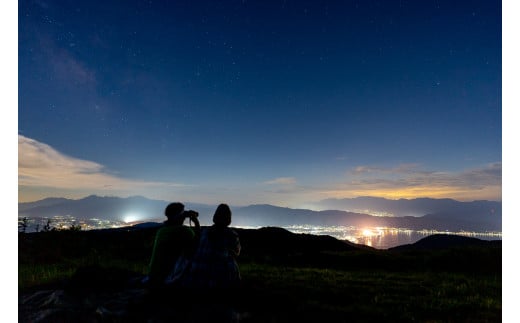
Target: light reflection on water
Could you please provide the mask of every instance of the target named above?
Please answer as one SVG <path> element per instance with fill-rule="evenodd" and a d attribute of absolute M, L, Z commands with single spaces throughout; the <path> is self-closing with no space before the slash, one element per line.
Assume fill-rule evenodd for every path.
<path fill-rule="evenodd" d="M 471 232 L 465 231 L 455 232 L 431 230 L 412 230 L 404 228 L 373 227 L 363 228 L 359 228 L 351 226 L 321 226 L 301 225 L 283 226 L 284 228 L 294 233 L 302 233 L 318 235 L 329 235 L 341 240 L 346 240 L 358 244 L 362 244 L 379 249 L 386 249 L 401 245 L 410 244 L 414 243 L 419 240 L 430 235 L 437 234 L 451 234 L 477 238 L 484 240 L 502 240 L 502 232 Z"/>

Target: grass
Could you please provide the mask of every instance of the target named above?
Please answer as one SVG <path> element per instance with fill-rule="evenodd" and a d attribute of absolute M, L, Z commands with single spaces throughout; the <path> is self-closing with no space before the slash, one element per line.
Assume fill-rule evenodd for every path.
<path fill-rule="evenodd" d="M 70 278 L 74 273 L 78 267 L 61 264 L 47 264 L 35 265 L 21 264 L 18 268 L 18 284 L 19 290 L 23 291 L 44 285 L 48 285 L 55 284 L 61 280 Z"/>
<path fill-rule="evenodd" d="M 402 322 L 501 322 L 502 292 L 501 264 L 489 265 L 500 259 L 501 249 L 487 249 L 480 251 L 476 249 L 432 252 L 393 253 L 367 250 L 341 251 L 315 250 L 311 252 L 287 250 L 287 254 L 281 254 L 279 248 L 274 255 L 270 249 L 253 249 L 259 238 L 250 239 L 247 232 L 241 232 L 244 242 L 243 254 L 239 259 L 243 285 L 240 296 L 236 301 L 237 310 L 244 315 L 240 322 L 365 322 L 369 321 Z M 129 271 L 137 275 L 145 274 L 151 250 L 154 231 L 144 232 L 117 232 L 108 234 L 91 232 L 59 232 L 19 237 L 18 285 L 20 294 L 48 287 L 58 287 L 72 277 L 77 269 L 92 265 Z M 455 263 L 457 259 L 465 259 L 471 255 L 472 268 Z"/>
<path fill-rule="evenodd" d="M 131 262 L 121 259 L 106 259 L 100 258 L 94 262 L 90 259 L 86 259 L 78 258 L 63 262 L 47 264 L 19 264 L 18 269 L 18 287 L 19 291 L 24 292 L 40 288 L 43 286 L 62 286 L 64 282 L 69 280 L 79 268 L 90 266 L 99 266 L 103 268 L 112 268 L 124 270 L 132 272 L 137 275 L 142 274 L 146 274 L 147 268 L 147 264 Z"/>
<path fill-rule="evenodd" d="M 241 267 L 246 291 L 252 295 L 261 295 L 264 301 L 256 310 L 279 316 L 289 321 L 296 316 L 304 320 L 314 318 L 327 321 L 339 321 L 348 317 L 350 321 L 366 321 L 383 319 L 387 321 L 469 321 L 476 322 L 501 321 L 501 278 L 478 275 L 474 276 L 463 274 L 414 272 L 357 271 L 332 270 L 328 269 L 280 267 L 257 264 L 248 264 Z M 265 307 L 272 309 L 271 313 Z"/>

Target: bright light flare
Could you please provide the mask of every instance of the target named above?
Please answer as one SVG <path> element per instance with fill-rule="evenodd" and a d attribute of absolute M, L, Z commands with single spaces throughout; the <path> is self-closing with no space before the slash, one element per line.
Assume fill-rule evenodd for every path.
<path fill-rule="evenodd" d="M 362 232 L 362 235 L 366 237 L 370 237 L 374 235 L 374 232 L 372 230 L 368 229 L 364 229 Z"/>
<path fill-rule="evenodd" d="M 123 221 L 126 223 L 129 223 L 137 221 L 141 219 L 140 215 L 135 213 L 128 213 L 123 217 Z"/>

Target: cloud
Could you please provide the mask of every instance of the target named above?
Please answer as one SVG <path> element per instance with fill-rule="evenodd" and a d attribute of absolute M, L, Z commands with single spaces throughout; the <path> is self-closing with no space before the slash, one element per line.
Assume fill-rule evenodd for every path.
<path fill-rule="evenodd" d="M 501 185 L 502 181 L 502 162 L 498 162 L 487 165 L 487 167 L 480 169 L 476 169 L 470 170 L 461 174 L 460 179 L 461 180 L 466 183 L 476 185 Z"/>
<path fill-rule="evenodd" d="M 275 185 L 291 185 L 296 183 L 296 179 L 292 177 L 280 177 L 270 180 L 264 182 L 264 184 Z"/>
<path fill-rule="evenodd" d="M 342 182 L 316 183 L 303 186 L 298 184 L 295 178 L 289 177 L 275 178 L 262 183 L 271 185 L 268 190 L 264 190 L 262 195 L 266 200 L 275 201 L 280 205 L 299 207 L 314 207 L 313 201 L 329 198 L 352 198 L 362 196 L 382 197 L 392 199 L 406 198 L 410 199 L 423 197 L 436 198 L 450 198 L 462 201 L 485 200 L 501 200 L 502 185 L 501 183 L 502 165 L 500 161 L 479 167 L 464 170 L 459 172 L 435 171 L 422 168 L 420 164 L 407 163 L 391 167 L 359 166 L 346 172 L 347 176 Z"/>
<path fill-rule="evenodd" d="M 90 161 L 74 158 L 61 153 L 45 143 L 40 142 L 22 135 L 18 135 L 18 178 L 19 186 L 27 188 L 44 187 L 55 189 L 70 190 L 113 191 L 124 191 L 137 190 L 151 187 L 166 186 L 183 186 L 182 184 L 125 179 L 109 174 L 103 165 Z"/>
<path fill-rule="evenodd" d="M 404 174 L 417 173 L 420 166 L 419 164 L 411 163 L 407 164 L 401 164 L 395 167 L 388 168 L 371 166 L 358 166 L 348 172 L 350 174 L 354 175 L 377 174 Z M 419 173 L 429 173 L 423 171 Z"/>
<path fill-rule="evenodd" d="M 444 198 L 451 198 L 463 200 L 488 199 L 495 200 L 501 200 L 502 168 L 501 162 L 496 162 L 477 168 L 456 172 L 443 172 L 427 171 L 419 169 L 419 165 L 413 164 L 406 164 L 390 168 L 359 166 L 347 172 L 349 176 L 347 182 L 337 185 L 323 191 L 324 194 L 328 194 L 332 197 L 376 196 L 390 198 L 414 198 L 421 197 Z"/>

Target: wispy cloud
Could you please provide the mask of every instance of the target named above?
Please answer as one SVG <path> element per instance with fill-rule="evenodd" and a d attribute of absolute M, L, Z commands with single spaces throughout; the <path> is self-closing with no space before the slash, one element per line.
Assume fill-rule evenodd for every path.
<path fill-rule="evenodd" d="M 303 185 L 293 177 L 279 177 L 261 183 L 270 185 L 262 190 L 261 195 L 266 201 L 284 206 L 314 208 L 313 201 L 329 198 L 352 198 L 362 196 L 382 197 L 391 199 L 428 197 L 433 198 L 450 198 L 463 201 L 484 200 L 501 200 L 501 179 L 502 167 L 501 162 L 497 162 L 458 172 L 441 171 L 425 169 L 419 164 L 408 163 L 389 167 L 359 166 L 345 172 L 342 180 L 327 183 L 321 182 L 308 183 Z"/>
<path fill-rule="evenodd" d="M 128 191 L 160 186 L 166 187 L 179 186 L 183 186 L 182 184 L 136 180 L 121 178 L 113 175 L 108 172 L 103 165 L 90 161 L 71 157 L 61 153 L 45 143 L 40 142 L 22 135 L 18 135 L 18 179 L 20 187 L 46 187 L 55 189 L 72 190 L 89 190 L 93 192 L 106 191 Z"/>
<path fill-rule="evenodd" d="M 275 185 L 291 185 L 296 183 L 296 179 L 293 177 L 277 177 L 279 178 L 272 179 L 264 182 L 264 184 Z"/>
<path fill-rule="evenodd" d="M 325 194 L 329 194 L 333 197 L 375 196 L 391 198 L 413 198 L 420 197 L 451 198 L 463 200 L 486 199 L 501 200 L 501 182 L 502 167 L 501 162 L 496 162 L 478 168 L 470 169 L 459 172 L 445 172 L 422 170 L 418 164 L 406 164 L 388 168 L 365 166 L 358 166 L 347 172 L 347 182 L 332 186 L 322 192 Z"/>
<path fill-rule="evenodd" d="M 372 168 L 368 172 L 369 167 L 361 166 L 357 167 L 349 174 L 360 175 L 364 175 L 367 173 L 379 174 L 379 179 L 368 178 L 363 179 L 363 176 L 353 176 L 358 179 L 353 181 L 353 183 L 391 183 L 396 186 L 407 185 L 413 186 L 426 184 L 442 186 L 464 186 L 477 187 L 491 185 L 500 185 L 501 181 L 502 167 L 501 162 L 495 162 L 479 168 L 471 169 L 456 173 L 450 172 L 440 172 L 420 170 L 417 165 L 402 165 L 392 168 Z M 388 175 L 397 174 L 402 175 L 397 179 L 390 180 Z"/>
<path fill-rule="evenodd" d="M 426 174 L 432 172 L 419 171 L 420 165 L 415 163 L 411 163 L 407 164 L 401 164 L 397 166 L 388 168 L 372 166 L 358 166 L 353 169 L 348 171 L 349 174 L 354 175 L 378 174 L 402 174 L 421 173 Z"/>

